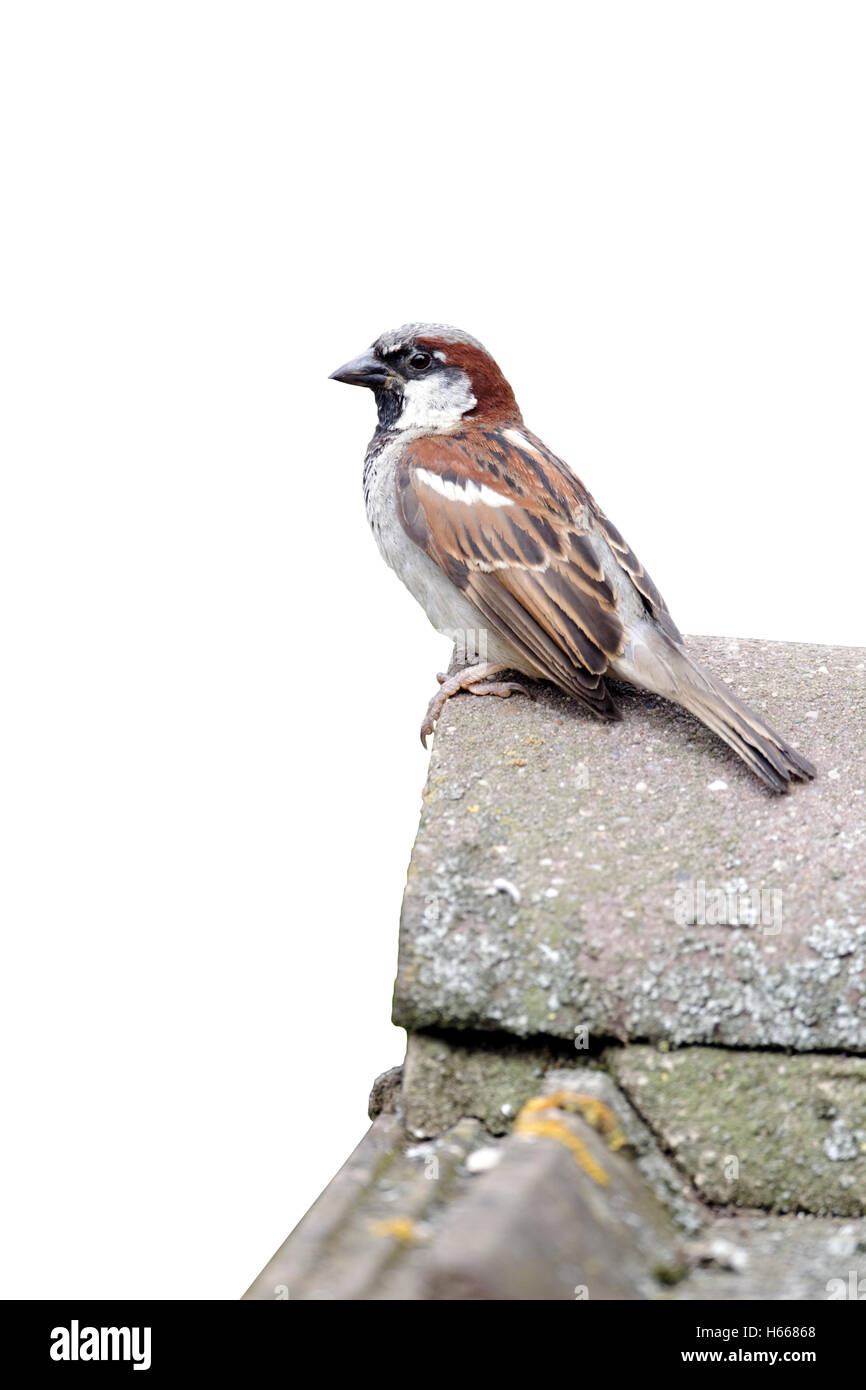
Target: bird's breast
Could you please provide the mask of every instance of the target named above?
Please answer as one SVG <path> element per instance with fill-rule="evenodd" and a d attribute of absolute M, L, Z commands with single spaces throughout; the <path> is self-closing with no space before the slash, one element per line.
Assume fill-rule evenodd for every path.
<path fill-rule="evenodd" d="M 411 540 L 400 521 L 396 503 L 395 472 L 406 446 L 405 438 L 395 441 L 374 438 L 367 452 L 364 469 L 364 494 L 367 517 L 383 559 L 398 576 L 424 610 L 435 628 L 459 643 L 464 632 L 475 630 L 482 621 L 478 612 L 426 552 Z"/>

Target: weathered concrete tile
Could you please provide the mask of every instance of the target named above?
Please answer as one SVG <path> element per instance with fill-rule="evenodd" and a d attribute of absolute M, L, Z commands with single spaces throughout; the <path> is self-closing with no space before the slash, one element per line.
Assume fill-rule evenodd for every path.
<path fill-rule="evenodd" d="M 498 1143 L 498 1162 L 454 1204 L 427 1261 L 422 1297 L 435 1300 L 580 1300 L 653 1298 L 685 1274 L 680 1244 L 668 1217 L 630 1159 L 580 1116 L 556 1108 L 551 1100 L 549 1108 L 536 1110 L 530 1122 Z"/>
<path fill-rule="evenodd" d="M 467 1157 L 488 1141 L 478 1121 L 462 1120 L 433 1144 L 409 1145 L 398 1115 L 383 1112 L 323 1193 L 252 1284 L 244 1297 L 249 1300 L 346 1301 L 380 1297 L 380 1288 L 396 1276 L 401 1297 L 413 1297 L 416 1284 L 415 1260 L 426 1252 L 452 1202 L 472 1181 L 465 1167 Z"/>
<path fill-rule="evenodd" d="M 652 697 L 622 690 L 623 722 L 601 726 L 556 692 L 540 686 L 534 703 L 517 696 L 506 702 L 460 697 L 449 702 L 435 744 L 403 909 L 394 1019 L 408 1028 L 502 1029 L 523 1036 L 548 1034 L 570 1040 L 581 1027 L 598 1037 L 866 1052 L 866 653 L 862 649 L 693 638 L 691 647 L 819 765 L 819 780 L 778 799 L 765 790 L 723 745 L 682 711 Z"/>
<path fill-rule="evenodd" d="M 804 1215 L 773 1215 L 745 1212 L 719 1216 L 700 1243 L 695 1243 L 691 1250 L 711 1252 L 720 1241 L 729 1252 L 694 1264 L 687 1277 L 663 1296 L 672 1301 L 845 1301 L 866 1299 L 866 1221 L 847 1222 Z M 753 1321 L 746 1312 L 744 1322 Z"/>
<path fill-rule="evenodd" d="M 351 1220 L 353 1212 L 366 1191 L 389 1166 L 403 1139 L 402 1125 L 395 1114 L 382 1114 L 372 1125 L 356 1148 L 298 1225 L 253 1282 L 244 1297 L 255 1300 L 275 1300 L 283 1297 L 294 1299 L 321 1267 L 322 1252 Z"/>
<path fill-rule="evenodd" d="M 523 1103 L 539 1090 L 543 1076 L 562 1065 L 562 1049 L 503 1036 L 474 1035 L 461 1041 L 460 1035 L 410 1034 L 404 1068 L 402 1098 L 407 1131 L 419 1139 L 439 1135 L 463 1116 L 477 1117 L 493 1135 L 506 1132 Z"/>
<path fill-rule="evenodd" d="M 571 1089 L 597 1098 L 614 1114 L 639 1172 L 650 1189 L 680 1230 L 693 1236 L 706 1224 L 709 1214 L 697 1199 L 690 1181 L 662 1152 L 655 1137 L 626 1094 L 606 1070 L 584 1068 L 562 1069 L 548 1072 L 542 1083 L 542 1093 Z"/>
<path fill-rule="evenodd" d="M 377 1076 L 373 1083 L 368 1100 L 368 1115 L 371 1121 L 384 1113 L 395 1113 L 400 1106 L 403 1078 L 403 1066 L 391 1068 Z"/>
<path fill-rule="evenodd" d="M 383 1113 L 301 1223 L 254 1282 L 246 1297 L 255 1300 L 470 1300 L 727 1299 L 844 1299 L 866 1297 L 866 1221 L 742 1212 L 717 1216 L 705 1207 L 703 1227 L 687 1235 L 670 1220 L 669 1192 L 658 1199 L 657 1172 L 645 1166 L 656 1144 L 606 1073 L 582 1067 L 547 1071 L 537 1096 L 520 1112 L 514 1133 L 494 1139 L 476 1119 L 463 1119 L 434 1139 L 418 1142 L 406 1136 L 397 1113 Z"/>
<path fill-rule="evenodd" d="M 827 1055 L 785 1055 L 698 1047 L 662 1052 L 646 1045 L 608 1050 L 604 1060 L 658 1140 L 689 1177 L 700 1196 L 713 1203 L 841 1216 L 860 1216 L 866 1213 L 866 1059 Z"/>

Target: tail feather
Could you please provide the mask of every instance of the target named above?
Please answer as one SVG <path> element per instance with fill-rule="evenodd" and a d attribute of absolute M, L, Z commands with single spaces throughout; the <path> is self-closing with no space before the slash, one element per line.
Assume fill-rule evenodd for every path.
<path fill-rule="evenodd" d="M 817 774 L 814 766 L 753 712 L 741 703 L 732 692 L 724 690 L 708 696 L 699 691 L 683 691 L 678 701 L 728 744 L 767 785 L 777 792 L 786 792 L 792 780 L 810 780 Z"/>
<path fill-rule="evenodd" d="M 683 685 L 673 697 L 728 744 L 767 785 L 777 792 L 786 792 L 793 780 L 805 781 L 815 778 L 816 768 L 767 724 L 757 713 L 746 705 L 722 682 L 688 659 L 697 679 Z"/>
<path fill-rule="evenodd" d="M 697 663 L 681 646 L 665 639 L 663 651 L 658 643 L 633 650 L 628 677 L 681 705 L 696 717 L 733 749 L 766 785 L 776 792 L 787 792 L 792 781 L 807 781 L 817 776 L 815 767 L 767 724 L 757 713 L 742 702 L 728 686 Z"/>

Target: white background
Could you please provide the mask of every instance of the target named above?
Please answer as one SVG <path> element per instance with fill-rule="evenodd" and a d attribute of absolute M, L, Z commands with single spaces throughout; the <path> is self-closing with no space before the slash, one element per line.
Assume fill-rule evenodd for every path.
<path fill-rule="evenodd" d="M 685 631 L 855 644 L 863 642 L 866 19 L 862 5 L 839 3 L 339 3 L 5 3 L 0 21 L 2 440 L 2 1250 L 0 1295 L 236 1298 L 361 1137 L 372 1077 L 402 1059 L 403 1036 L 388 1023 L 400 896 L 427 764 L 416 731 L 448 647 L 381 563 L 363 518 L 359 468 L 374 421 L 372 398 L 325 379 L 383 330 L 413 318 L 453 322 L 483 338 L 514 385 L 527 422 L 570 461 L 646 563 Z"/>

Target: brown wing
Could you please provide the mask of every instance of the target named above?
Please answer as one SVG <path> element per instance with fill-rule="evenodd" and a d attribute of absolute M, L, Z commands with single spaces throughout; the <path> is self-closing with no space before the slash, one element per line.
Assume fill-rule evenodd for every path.
<path fill-rule="evenodd" d="M 657 587 L 619 531 L 608 518 L 572 471 L 536 437 L 521 425 L 520 431 L 529 445 L 529 449 L 514 449 L 525 465 L 533 466 L 533 461 L 539 457 L 543 460 L 542 469 L 535 469 L 539 483 L 554 496 L 556 507 L 568 509 L 576 504 L 584 508 L 584 517 L 590 516 L 604 535 L 622 569 L 629 579 L 648 612 L 671 638 L 680 644 L 683 640 Z M 500 432 L 501 437 L 507 441 L 507 437 Z"/>
<path fill-rule="evenodd" d="M 617 609 L 615 589 L 604 573 L 586 531 L 594 516 L 591 501 L 573 474 L 526 431 L 475 429 L 419 440 L 409 448 L 396 473 L 398 513 L 409 536 L 427 552 L 497 630 L 522 652 L 545 677 L 577 696 L 599 715 L 616 718 L 618 712 L 603 679 L 610 661 L 622 652 L 627 638 Z"/>
<path fill-rule="evenodd" d="M 678 643 L 682 643 L 682 636 L 672 619 L 666 604 L 656 586 L 616 527 L 609 520 L 591 497 L 589 504 L 598 523 L 616 557 L 642 599 L 647 610 L 655 619 L 668 636 Z"/>

